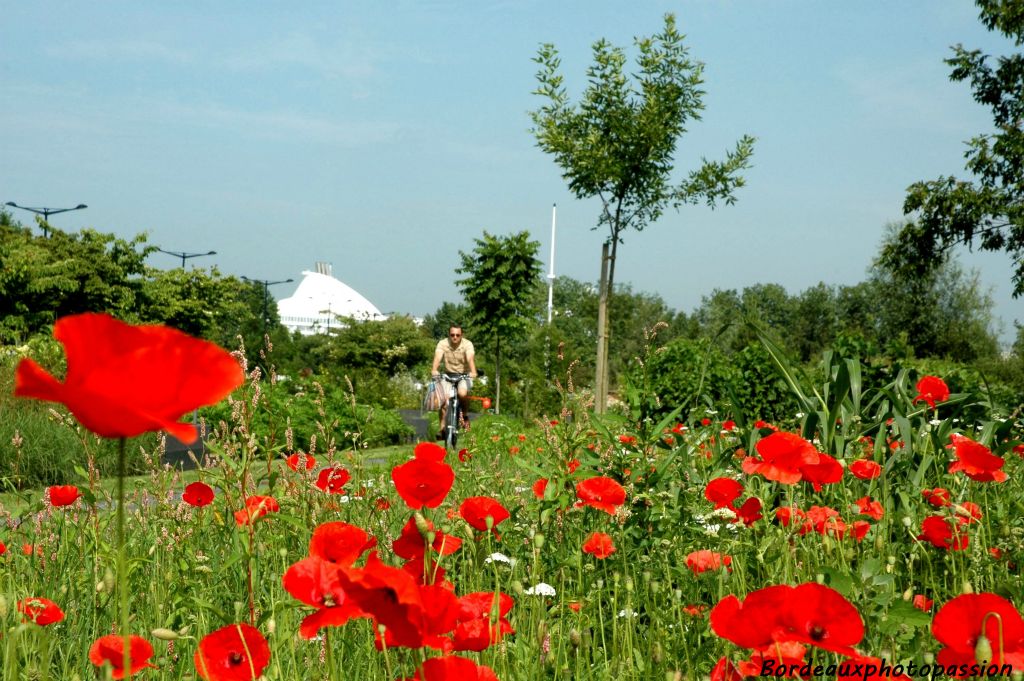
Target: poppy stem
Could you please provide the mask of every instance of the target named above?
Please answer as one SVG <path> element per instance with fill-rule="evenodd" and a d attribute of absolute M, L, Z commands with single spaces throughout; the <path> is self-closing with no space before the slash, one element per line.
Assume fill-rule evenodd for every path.
<path fill-rule="evenodd" d="M 117 484 L 116 488 L 117 500 L 116 521 L 117 567 L 119 598 L 120 605 L 119 632 L 123 639 L 123 670 L 130 670 L 130 656 L 131 652 L 129 633 L 129 579 L 126 564 L 125 520 L 125 498 L 124 483 L 126 464 L 126 438 L 120 437 L 118 443 Z"/>

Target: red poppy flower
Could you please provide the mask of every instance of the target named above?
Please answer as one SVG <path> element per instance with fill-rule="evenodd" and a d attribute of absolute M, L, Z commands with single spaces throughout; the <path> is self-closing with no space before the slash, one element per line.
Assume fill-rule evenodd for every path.
<path fill-rule="evenodd" d="M 937 402 L 941 402 L 948 399 L 950 395 L 950 390 L 944 381 L 940 378 L 933 376 L 924 376 L 917 382 L 916 387 L 918 394 L 913 401 L 915 404 L 922 401 L 927 403 L 930 407 L 934 409 Z"/>
<path fill-rule="evenodd" d="M 580 467 L 581 463 L 578 459 L 574 458 L 566 462 L 566 467 L 567 471 L 570 475 L 574 473 Z"/>
<path fill-rule="evenodd" d="M 479 652 L 498 642 L 506 635 L 516 633 L 506 618 L 514 604 L 513 599 L 505 593 L 483 592 L 476 592 L 462 596 L 459 600 L 458 624 L 453 633 L 454 650 L 463 651 L 469 650 Z"/>
<path fill-rule="evenodd" d="M 592 555 L 598 559 L 605 559 L 617 550 L 613 543 L 612 537 L 605 533 L 597 532 L 593 532 L 582 546 L 582 551 Z"/>
<path fill-rule="evenodd" d="M 724 564 L 731 573 L 731 564 L 732 560 L 731 556 L 725 555 L 708 550 L 698 550 L 687 555 L 686 560 L 686 565 L 697 575 L 709 570 L 719 570 Z"/>
<path fill-rule="evenodd" d="M 863 459 L 857 459 L 850 463 L 849 468 L 851 473 L 859 479 L 868 480 L 876 478 L 880 476 L 882 472 L 882 467 L 875 461 Z"/>
<path fill-rule="evenodd" d="M 345 468 L 338 466 L 333 466 L 320 471 L 315 485 L 321 490 L 327 493 L 334 494 L 344 494 L 344 485 L 351 479 L 351 475 Z"/>
<path fill-rule="evenodd" d="M 961 471 L 970 479 L 981 482 L 1002 482 L 1008 479 L 1007 474 L 1001 470 L 1005 462 L 1002 458 L 991 453 L 989 448 L 964 436 L 954 433 L 951 437 L 955 454 L 958 460 L 950 464 L 948 472 L 953 473 Z"/>
<path fill-rule="evenodd" d="M 129 670 L 124 670 L 124 637 L 120 635 L 106 635 L 95 640 L 89 651 L 89 659 L 96 667 L 101 667 L 108 662 L 112 668 L 112 678 L 117 679 L 123 679 L 126 675 L 131 676 L 146 668 L 158 668 L 147 661 L 153 656 L 153 647 L 146 639 L 133 634 L 129 638 Z"/>
<path fill-rule="evenodd" d="M 164 326 L 132 326 L 104 314 L 89 313 L 61 318 L 54 326 L 54 337 L 64 345 L 68 368 L 63 382 L 59 382 L 31 359 L 23 359 L 16 368 L 15 395 L 64 404 L 85 428 L 103 437 L 133 437 L 148 431 L 165 430 L 188 445 L 197 439 L 194 425 L 177 422 L 181 416 L 199 407 L 216 403 L 242 383 L 244 375 L 237 361 L 227 352 L 214 344 Z"/>
<path fill-rule="evenodd" d="M 293 471 L 298 471 L 300 467 L 306 470 L 310 470 L 316 466 L 316 460 L 313 456 L 299 452 L 290 455 L 285 459 L 286 465 Z"/>
<path fill-rule="evenodd" d="M 472 660 L 456 656 L 443 656 L 431 658 L 425 661 L 412 681 L 498 681 L 497 677 L 489 667 L 478 665 Z"/>
<path fill-rule="evenodd" d="M 814 583 L 806 583 L 793 588 L 785 585 L 771 586 L 749 594 L 743 602 L 731 595 L 721 600 L 711 612 L 712 629 L 718 635 L 742 647 L 760 649 L 778 642 L 793 641 L 848 655 L 854 655 L 853 646 L 860 642 L 864 634 L 863 622 L 856 608 L 834 589 Z"/>
<path fill-rule="evenodd" d="M 50 504 L 55 507 L 62 507 L 71 505 L 80 497 L 80 493 L 77 487 L 73 485 L 66 485 L 64 486 L 52 486 L 47 488 Z"/>
<path fill-rule="evenodd" d="M 716 664 L 710 673 L 710 681 L 744 681 L 744 678 L 728 658 L 722 656 Z"/>
<path fill-rule="evenodd" d="M 0 541 L 0 556 L 4 555 L 7 551 L 7 547 L 4 543 L 4 542 Z"/>
<path fill-rule="evenodd" d="M 415 446 L 413 454 L 415 459 L 428 461 L 439 462 L 443 461 L 447 454 L 446 449 L 434 442 L 420 442 Z"/>
<path fill-rule="evenodd" d="M 973 502 L 966 501 L 961 504 L 956 505 L 955 509 L 957 520 L 960 524 L 968 525 L 980 521 L 983 517 L 983 513 L 979 505 Z"/>
<path fill-rule="evenodd" d="M 182 500 L 186 503 L 194 507 L 203 507 L 212 503 L 215 496 L 214 490 L 208 485 L 200 481 L 196 481 L 186 486 L 182 495 Z"/>
<path fill-rule="evenodd" d="M 448 464 L 428 458 L 412 459 L 411 461 L 392 468 L 392 479 L 399 495 L 411 509 L 418 510 L 424 507 L 435 508 L 442 503 L 450 490 L 455 478 L 454 472 Z"/>
<path fill-rule="evenodd" d="M 533 484 L 532 489 L 534 496 L 538 499 L 543 499 L 544 497 L 546 488 L 548 483 L 548 479 L 544 478 L 538 480 Z"/>
<path fill-rule="evenodd" d="M 635 445 L 638 439 L 634 436 L 626 435 L 619 435 L 618 439 L 620 443 L 628 446 L 631 445 Z"/>
<path fill-rule="evenodd" d="M 731 431 L 735 429 L 736 425 L 735 421 L 731 420 L 725 420 L 722 424 L 722 429 L 725 431 Z"/>
<path fill-rule="evenodd" d="M 576 506 L 589 506 L 605 512 L 614 516 L 618 507 L 625 503 L 626 494 L 624 488 L 616 481 L 607 477 L 593 477 L 582 481 L 576 485 L 577 498 L 581 500 Z"/>
<path fill-rule="evenodd" d="M 761 514 L 762 504 L 759 498 L 755 497 L 749 497 L 743 504 L 733 509 L 737 515 L 737 520 L 741 521 L 748 527 L 764 516 Z"/>
<path fill-rule="evenodd" d="M 237 526 L 242 526 L 247 525 L 264 516 L 271 512 L 278 512 L 280 509 L 278 502 L 272 496 L 253 495 L 245 499 L 245 508 L 234 513 Z"/>
<path fill-rule="evenodd" d="M 383 636 L 377 631 L 375 638 L 375 647 L 379 650 L 398 646 L 407 647 L 428 647 L 450 653 L 454 648 L 452 640 L 448 635 L 456 626 L 459 609 L 458 600 L 450 587 L 439 585 L 421 585 L 419 592 L 423 607 L 418 612 L 418 620 L 414 623 L 419 632 L 419 641 L 400 640 L 391 629 L 385 628 Z"/>
<path fill-rule="evenodd" d="M 392 549 L 396 555 L 407 560 L 411 560 L 424 557 L 426 550 L 427 540 L 418 528 L 415 516 L 411 516 L 403 528 L 399 537 L 392 542 Z M 461 547 L 462 540 L 458 538 L 436 530 L 432 521 L 424 519 L 426 533 L 434 533 L 433 540 L 431 544 L 432 549 L 440 555 L 451 555 Z"/>
<path fill-rule="evenodd" d="M 376 539 L 368 535 L 362 528 L 341 521 L 325 522 L 315 528 L 312 534 L 309 546 L 309 553 L 311 557 L 315 557 L 345 567 L 351 566 L 362 554 L 376 545 Z"/>
<path fill-rule="evenodd" d="M 742 660 L 737 663 L 736 668 L 740 677 L 745 678 L 758 677 L 762 676 L 762 670 L 769 663 L 774 663 L 769 669 L 775 670 L 781 667 L 790 668 L 793 664 L 798 668 L 805 663 L 806 647 L 794 641 L 786 641 L 777 643 L 764 651 L 754 651 L 749 660 Z M 799 678 L 797 674 L 786 674 L 791 678 Z M 773 677 L 774 673 L 766 675 Z"/>
<path fill-rule="evenodd" d="M 950 492 L 946 489 L 940 488 L 922 490 L 922 495 L 927 503 L 928 503 L 934 507 L 939 508 L 950 505 Z"/>
<path fill-rule="evenodd" d="M 975 662 L 979 639 L 983 636 L 987 638 L 991 647 L 992 662 L 999 665 L 1010 664 L 1016 672 L 1024 669 L 1024 622 L 1017 610 L 1009 601 L 993 593 L 978 593 L 957 596 L 941 607 L 932 620 L 932 635 L 945 646 L 938 654 L 937 660 L 940 664 L 947 665 L 971 664 Z"/>
<path fill-rule="evenodd" d="M 363 612 L 345 593 L 341 580 L 341 566 L 316 557 L 310 557 L 301 560 L 289 567 L 282 577 L 282 584 L 287 592 L 301 602 L 314 607 L 316 611 L 304 618 L 299 627 L 299 635 L 307 639 L 314 638 L 323 626 L 341 626 L 353 618 L 363 616 Z"/>
<path fill-rule="evenodd" d="M 271 652 L 266 640 L 260 632 L 249 624 L 242 623 L 225 626 L 205 636 L 200 642 L 194 657 L 194 663 L 199 676 L 206 681 L 251 681 L 258 678 L 269 663 Z"/>
<path fill-rule="evenodd" d="M 913 596 L 913 606 L 917 609 L 927 613 L 931 611 L 934 603 L 933 599 L 928 598 L 922 594 L 917 594 Z"/>
<path fill-rule="evenodd" d="M 916 539 L 927 541 L 936 547 L 954 551 L 965 550 L 970 542 L 966 531 L 961 529 L 958 523 L 952 523 L 943 516 L 934 515 L 925 518 L 922 524 L 922 532 Z"/>
<path fill-rule="evenodd" d="M 733 479 L 725 477 L 718 477 L 709 481 L 705 488 L 704 493 L 705 498 L 715 504 L 715 509 L 732 506 L 732 502 L 736 500 L 743 492 L 743 485 L 739 482 Z"/>
<path fill-rule="evenodd" d="M 31 621 L 40 626 L 44 626 L 60 622 L 65 619 L 65 614 L 57 604 L 50 600 L 42 597 L 33 597 L 20 600 L 17 604 L 17 610 L 23 614 L 26 621 Z"/>
<path fill-rule="evenodd" d="M 473 528 L 482 532 L 493 530 L 502 522 L 510 517 L 509 511 L 497 500 L 487 496 L 467 497 L 459 507 L 459 514 Z"/>
<path fill-rule="evenodd" d="M 866 515 L 876 520 L 881 520 L 884 514 L 884 509 L 881 503 L 875 500 L 872 500 L 868 495 L 855 501 L 857 507 L 860 514 Z"/>
<path fill-rule="evenodd" d="M 472 455 L 467 448 L 461 448 L 458 453 L 458 458 L 460 462 L 465 463 L 469 462 L 472 458 Z"/>
<path fill-rule="evenodd" d="M 800 469 L 805 466 L 819 463 L 820 457 L 813 444 L 795 434 L 787 432 L 775 432 L 759 441 L 756 446 L 760 459 L 751 456 L 745 457 L 742 463 L 742 470 L 748 474 L 758 473 L 769 479 L 785 484 L 794 484 L 800 481 L 802 476 Z"/>
<path fill-rule="evenodd" d="M 819 453 L 819 463 L 802 466 L 800 470 L 802 480 L 812 483 L 813 489 L 817 492 L 821 491 L 822 485 L 827 484 L 833 484 L 838 482 L 842 479 L 843 473 L 843 468 L 835 458 L 827 454 Z"/>
<path fill-rule="evenodd" d="M 383 625 L 389 630 L 388 635 L 395 645 L 410 647 L 421 647 L 423 639 L 419 624 L 422 620 L 423 605 L 420 593 L 420 586 L 411 574 L 401 569 L 388 566 L 381 562 L 375 553 L 370 553 L 364 568 L 344 570 L 340 574 L 345 592 L 362 611 L 373 617 L 378 625 Z"/>

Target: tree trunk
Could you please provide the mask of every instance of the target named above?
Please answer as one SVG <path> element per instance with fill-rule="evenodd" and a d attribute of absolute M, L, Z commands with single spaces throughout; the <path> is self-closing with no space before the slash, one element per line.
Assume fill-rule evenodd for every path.
<path fill-rule="evenodd" d="M 500 389 L 501 385 L 500 362 L 500 336 L 497 336 L 495 343 L 495 407 L 494 411 L 495 415 L 500 414 Z"/>
<path fill-rule="evenodd" d="M 607 400 L 608 384 L 608 364 L 607 360 L 608 346 L 607 342 L 609 286 L 608 282 L 609 266 L 608 243 L 604 242 L 602 249 L 599 289 L 599 301 L 597 327 L 597 351 L 595 375 L 595 413 L 600 414 L 605 413 Z"/>

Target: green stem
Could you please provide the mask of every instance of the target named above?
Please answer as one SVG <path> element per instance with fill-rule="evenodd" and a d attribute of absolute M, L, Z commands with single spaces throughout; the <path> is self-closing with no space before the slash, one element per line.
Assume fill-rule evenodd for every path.
<path fill-rule="evenodd" d="M 126 437 L 119 438 L 118 453 L 117 479 L 116 541 L 117 545 L 117 575 L 120 605 L 119 632 L 123 638 L 123 669 L 127 672 L 130 668 L 129 601 L 129 580 L 126 565 L 125 519 L 125 495 L 124 484 L 126 464 Z"/>

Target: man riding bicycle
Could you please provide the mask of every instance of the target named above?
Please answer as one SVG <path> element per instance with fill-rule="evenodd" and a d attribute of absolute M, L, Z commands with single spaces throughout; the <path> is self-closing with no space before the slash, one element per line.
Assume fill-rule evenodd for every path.
<path fill-rule="evenodd" d="M 469 426 L 466 416 L 467 411 L 468 393 L 472 386 L 472 378 L 476 378 L 477 374 L 475 363 L 475 352 L 473 344 L 463 337 L 463 331 L 461 326 L 453 323 L 449 328 L 448 337 L 439 341 L 436 346 L 432 365 L 431 374 L 434 381 L 439 379 L 439 367 L 443 359 L 446 374 L 468 374 L 470 378 L 464 378 L 457 384 L 457 392 L 460 403 L 460 408 L 462 420 L 461 426 L 462 430 L 468 430 Z M 447 410 L 447 402 L 442 402 L 439 412 L 439 432 L 438 439 L 443 439 L 445 419 Z"/>

